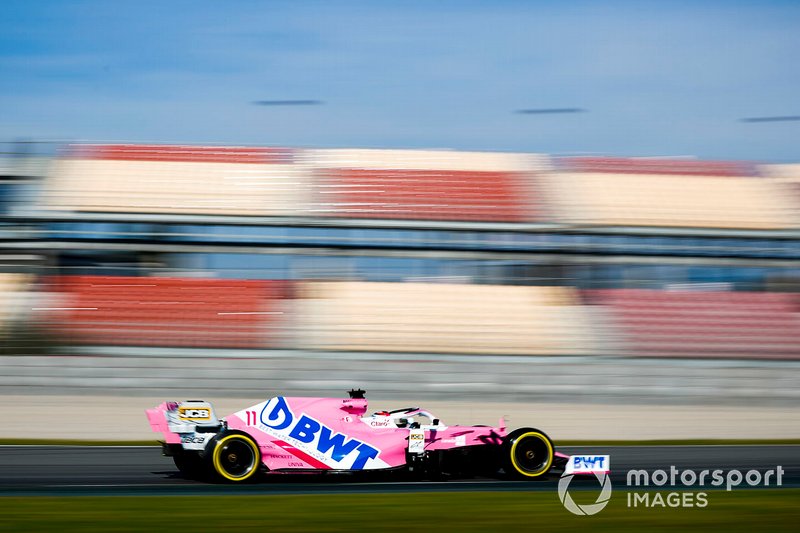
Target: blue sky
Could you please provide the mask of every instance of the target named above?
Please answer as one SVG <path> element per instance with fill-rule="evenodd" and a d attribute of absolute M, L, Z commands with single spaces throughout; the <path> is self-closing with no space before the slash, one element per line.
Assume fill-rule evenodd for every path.
<path fill-rule="evenodd" d="M 418 1 L 372 2 L 153 1 L 4 1 L 0 27 L 0 142 L 18 138 L 230 143 L 305 146 L 419 147 L 629 155 L 695 155 L 706 158 L 800 161 L 800 122 L 742 123 L 740 117 L 800 114 L 800 2 L 624 2 Z M 303 107 L 258 107 L 253 100 L 317 99 L 325 105 Z M 554 115 L 519 115 L 515 109 L 581 107 L 586 113 Z"/>

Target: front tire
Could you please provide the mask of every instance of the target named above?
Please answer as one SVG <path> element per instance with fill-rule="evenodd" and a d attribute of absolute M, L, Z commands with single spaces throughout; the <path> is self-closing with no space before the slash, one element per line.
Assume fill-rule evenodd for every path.
<path fill-rule="evenodd" d="M 258 445 L 250 436 L 243 433 L 233 433 L 221 436 L 215 441 L 211 452 L 212 466 L 216 474 L 224 481 L 235 483 L 242 483 L 253 479 L 259 469 L 261 462 L 261 457 Z"/>
<path fill-rule="evenodd" d="M 546 475 L 552 466 L 554 458 L 554 448 L 552 442 L 544 432 L 534 428 L 520 428 L 507 436 L 503 447 L 504 463 L 504 471 L 514 478 L 531 480 L 540 478 Z"/>

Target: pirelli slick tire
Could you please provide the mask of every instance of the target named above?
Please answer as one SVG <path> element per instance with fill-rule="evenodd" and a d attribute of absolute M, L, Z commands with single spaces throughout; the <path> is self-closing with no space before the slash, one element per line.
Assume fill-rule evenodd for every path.
<path fill-rule="evenodd" d="M 508 476 L 517 479 L 535 480 L 544 477 L 552 467 L 554 458 L 554 446 L 548 436 L 543 432 L 534 428 L 522 428 L 514 431 L 506 437 L 503 447 L 504 470 Z"/>
<path fill-rule="evenodd" d="M 236 432 L 222 434 L 213 441 L 209 455 L 212 469 L 221 481 L 232 483 L 241 483 L 252 481 L 260 469 L 261 457 L 259 448 L 254 439 L 245 433 Z"/>

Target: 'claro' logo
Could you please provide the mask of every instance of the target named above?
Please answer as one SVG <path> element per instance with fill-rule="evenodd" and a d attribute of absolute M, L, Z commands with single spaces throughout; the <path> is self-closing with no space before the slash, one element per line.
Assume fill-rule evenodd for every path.
<path fill-rule="evenodd" d="M 275 397 L 266 402 L 260 414 L 260 421 L 263 429 L 274 436 L 285 438 L 305 451 L 310 453 L 327 464 L 336 468 L 359 470 L 371 467 L 368 463 L 371 459 L 376 459 L 379 454 L 379 450 L 355 438 L 349 438 L 343 434 L 336 432 L 324 424 L 303 413 L 299 418 L 294 416 L 284 397 Z"/>
<path fill-rule="evenodd" d="M 558 484 L 558 492 L 560 500 L 567 510 L 576 515 L 593 515 L 600 512 L 607 505 L 611 498 L 612 488 L 610 477 L 610 456 L 605 455 L 597 456 L 571 456 L 561 477 Z M 601 491 L 594 503 L 580 505 L 575 502 L 568 491 L 569 485 L 576 474 L 593 474 L 601 484 Z"/>

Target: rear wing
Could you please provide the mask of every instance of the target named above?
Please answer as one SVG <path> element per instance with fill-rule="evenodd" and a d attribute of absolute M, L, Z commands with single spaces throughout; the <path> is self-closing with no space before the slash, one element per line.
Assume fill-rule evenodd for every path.
<path fill-rule="evenodd" d="M 220 423 L 210 402 L 199 400 L 188 400 L 179 402 L 172 401 L 163 403 L 153 409 L 146 410 L 148 421 L 153 431 L 163 433 L 167 442 L 180 442 L 179 434 L 195 433 L 198 427 L 218 427 Z"/>

